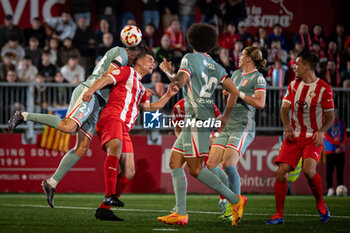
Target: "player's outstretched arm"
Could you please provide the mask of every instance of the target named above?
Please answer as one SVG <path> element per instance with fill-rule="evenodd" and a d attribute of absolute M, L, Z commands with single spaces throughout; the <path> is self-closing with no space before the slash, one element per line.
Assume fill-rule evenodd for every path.
<path fill-rule="evenodd" d="M 153 103 L 145 103 L 142 105 L 140 106 L 146 111 L 155 111 L 164 107 L 165 105 L 170 99 L 173 96 L 177 93 L 179 89 L 175 84 L 171 83 L 172 84 L 169 84 L 167 92 L 157 101 Z"/>
<path fill-rule="evenodd" d="M 84 94 L 82 98 L 83 101 L 90 102 L 91 99 L 93 95 L 96 91 L 101 89 L 106 86 L 114 83 L 114 79 L 108 75 L 104 75 L 104 76 L 96 81 Z"/>
<path fill-rule="evenodd" d="M 168 62 L 165 58 L 161 64 L 160 63 L 160 68 L 167 76 L 169 80 L 180 88 L 182 88 L 187 82 L 189 77 L 187 73 L 183 72 L 178 72 L 180 73 L 176 74 L 171 73 L 171 62 Z"/>
<path fill-rule="evenodd" d="M 253 96 L 246 95 L 246 94 L 241 91 L 239 91 L 239 97 L 243 100 L 248 104 L 254 107 L 255 108 L 259 109 L 263 109 L 265 105 L 266 93 L 265 91 L 255 91 Z"/>

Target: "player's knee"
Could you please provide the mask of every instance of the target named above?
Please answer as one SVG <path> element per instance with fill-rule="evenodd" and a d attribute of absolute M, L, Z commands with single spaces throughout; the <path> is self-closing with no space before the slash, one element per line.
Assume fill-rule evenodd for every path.
<path fill-rule="evenodd" d="M 81 158 L 88 152 L 89 144 L 85 145 L 87 144 L 82 143 L 80 144 L 74 148 L 74 151 L 79 158 Z"/>
<path fill-rule="evenodd" d="M 199 168 L 191 168 L 190 167 L 189 172 L 192 176 L 196 178 L 197 176 L 198 178 L 199 173 L 200 175 L 201 169 Z"/>
<path fill-rule="evenodd" d="M 233 161 L 226 161 L 228 160 L 222 162 L 222 166 L 225 168 L 233 166 L 236 166 L 231 162 Z"/>
<path fill-rule="evenodd" d="M 170 169 L 176 169 L 175 164 L 174 162 L 170 160 L 169 165 Z"/>
<path fill-rule="evenodd" d="M 303 168 L 303 172 L 308 179 L 312 179 L 316 173 L 316 170 L 314 169 L 307 168 Z"/>
<path fill-rule="evenodd" d="M 209 168 L 207 169 L 211 169 L 214 168 L 218 166 L 213 160 L 208 159 L 207 164 L 206 162 L 206 166 Z"/>
<path fill-rule="evenodd" d="M 282 167 L 279 167 L 276 173 L 276 179 L 281 182 L 287 181 L 289 172 L 290 171 Z"/>
<path fill-rule="evenodd" d="M 77 123 L 69 118 L 66 118 L 62 120 L 59 124 L 58 129 L 64 132 L 65 133 L 72 134 L 76 133 L 78 127 Z"/>
<path fill-rule="evenodd" d="M 113 155 L 114 155 L 118 156 L 121 152 L 122 144 L 121 140 L 117 139 L 113 139 L 107 143 L 107 148 L 108 154 Z"/>
<path fill-rule="evenodd" d="M 178 160 L 174 159 L 171 158 L 169 162 L 169 165 L 170 169 L 177 169 L 182 167 L 183 164 L 184 163 Z"/>

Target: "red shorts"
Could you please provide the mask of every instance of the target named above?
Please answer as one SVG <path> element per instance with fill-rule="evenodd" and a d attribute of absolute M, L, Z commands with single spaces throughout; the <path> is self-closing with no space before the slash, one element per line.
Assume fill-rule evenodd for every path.
<path fill-rule="evenodd" d="M 119 120 L 114 119 L 111 119 L 107 120 L 102 120 L 97 123 L 96 129 L 99 136 L 101 140 L 102 149 L 106 151 L 105 144 L 110 140 L 118 138 L 118 139 L 122 140 L 122 153 L 133 153 L 133 145 L 129 135 L 129 129 L 125 124 L 125 123 Z"/>
<path fill-rule="evenodd" d="M 300 159 L 301 156 L 303 160 L 306 158 L 311 158 L 316 159 L 317 163 L 321 155 L 323 149 L 323 145 L 316 147 L 315 144 L 314 140 L 310 137 L 311 138 L 296 138 L 292 140 L 284 140 L 279 155 L 276 160 L 275 164 L 284 163 L 288 164 L 293 167 L 294 171 Z"/>

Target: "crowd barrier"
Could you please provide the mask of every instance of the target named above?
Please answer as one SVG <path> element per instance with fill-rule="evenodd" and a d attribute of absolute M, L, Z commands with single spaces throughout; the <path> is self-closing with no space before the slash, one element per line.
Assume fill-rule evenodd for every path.
<path fill-rule="evenodd" d="M 70 97 L 76 85 L 68 84 L 44 83 L 43 84 L 11 83 L 1 83 L 0 88 L 0 130 L 6 131 L 7 127 L 7 121 L 16 109 L 20 108 L 29 112 L 46 113 L 51 109 L 62 108 L 67 108 L 69 103 Z M 264 110 L 256 110 L 256 129 L 258 133 L 262 135 L 266 134 L 270 135 L 272 134 L 276 135 L 283 131 L 282 124 L 280 118 L 280 108 L 285 91 L 288 87 L 267 87 L 266 104 Z M 350 101 L 350 89 L 338 88 L 333 88 L 335 105 L 339 110 L 339 117 L 345 121 L 347 128 L 347 132 L 350 132 L 350 115 L 349 111 Z M 26 135 L 26 140 L 34 141 L 36 133 L 43 129 L 43 125 L 27 122 L 25 125 L 20 125 L 19 129 L 25 129 Z M 180 92 L 169 101 L 162 111 L 167 114 L 172 114 L 174 104 L 183 97 L 181 89 Z M 221 92 L 222 88 L 218 86 L 214 94 L 215 103 L 221 111 L 224 109 Z M 139 130 L 143 129 L 143 116 L 142 111 L 135 123 L 134 129 Z M 145 87 L 152 88 L 152 85 L 146 83 Z M 172 128 L 160 129 L 160 130 L 167 131 Z"/>

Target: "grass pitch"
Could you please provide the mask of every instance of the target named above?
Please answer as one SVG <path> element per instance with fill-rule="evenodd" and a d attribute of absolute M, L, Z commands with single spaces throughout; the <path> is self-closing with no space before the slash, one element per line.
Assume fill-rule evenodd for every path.
<path fill-rule="evenodd" d="M 203 233 L 214 232 L 248 232 L 252 233 L 261 232 L 296 233 L 300 232 L 304 233 L 341 232 L 350 232 L 350 197 L 337 197 L 325 198 L 332 216 L 329 223 L 324 224 L 320 222 L 315 205 L 313 196 L 287 196 L 285 208 L 285 225 L 265 225 L 265 221 L 275 212 L 274 195 L 247 195 L 248 201 L 243 218 L 236 228 L 227 223 L 222 223 L 218 218 L 219 213 L 217 205 L 218 195 L 189 195 L 187 200 L 189 215 L 189 224 L 185 227 L 166 225 L 157 221 L 156 218 L 167 214 L 174 205 L 174 196 L 170 195 L 136 194 L 122 195 L 121 200 L 127 205 L 121 209 L 111 208 L 118 217 L 125 219 L 125 222 L 106 222 L 95 219 L 94 212 L 103 198 L 102 194 L 55 194 L 55 201 L 56 208 L 52 209 L 47 206 L 44 194 L 0 194 L 0 232 L 36 232 L 57 232 L 61 233 L 68 232 L 117 232 L 121 233 L 128 232 L 199 232 Z"/>

